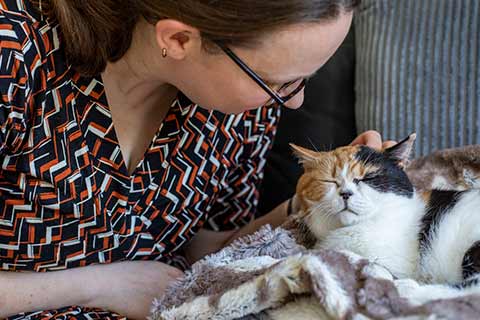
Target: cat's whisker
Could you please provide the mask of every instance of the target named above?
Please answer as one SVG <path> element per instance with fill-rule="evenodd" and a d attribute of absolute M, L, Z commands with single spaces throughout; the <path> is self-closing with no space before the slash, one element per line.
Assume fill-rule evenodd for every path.
<path fill-rule="evenodd" d="M 321 216 L 325 215 L 326 216 L 331 216 L 335 214 L 336 212 L 329 206 L 324 205 L 323 203 L 320 203 L 311 210 L 310 211 L 308 216 L 310 216 L 313 214 L 318 212 L 319 211 L 321 212 Z"/>
<path fill-rule="evenodd" d="M 310 143 L 316 152 L 319 152 L 318 148 L 315 146 L 310 137 L 307 136 L 307 138 Z"/>

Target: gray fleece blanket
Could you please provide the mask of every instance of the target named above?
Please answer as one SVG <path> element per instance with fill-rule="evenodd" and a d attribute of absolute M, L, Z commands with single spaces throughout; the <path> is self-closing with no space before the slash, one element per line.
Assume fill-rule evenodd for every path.
<path fill-rule="evenodd" d="M 194 264 L 184 277 L 171 285 L 163 297 L 154 301 L 151 316 L 152 320 L 169 319 L 271 319 L 275 320 L 314 319 L 480 319 L 480 288 L 459 289 L 438 285 L 424 285 L 409 279 L 396 279 L 383 267 L 350 252 L 341 252 L 308 249 L 307 242 L 299 240 L 303 232 L 292 225 L 288 229 L 266 226 L 254 234 L 242 238 L 215 254 L 208 256 Z M 418 188 L 427 189 L 439 181 L 461 189 L 465 187 L 465 174 L 470 178 L 478 172 L 472 169 L 465 173 L 462 166 L 458 167 L 461 173 L 453 174 L 441 166 L 453 167 L 451 162 L 472 152 L 480 152 L 480 147 L 468 147 L 439 153 L 415 161 L 410 165 L 412 175 L 418 175 L 422 169 L 442 173 L 440 178 L 425 182 Z"/>

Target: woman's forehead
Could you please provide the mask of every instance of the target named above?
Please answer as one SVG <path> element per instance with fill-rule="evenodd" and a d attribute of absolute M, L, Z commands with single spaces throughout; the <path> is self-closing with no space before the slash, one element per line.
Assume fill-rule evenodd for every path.
<path fill-rule="evenodd" d="M 260 75 L 268 76 L 280 80 L 291 80 L 309 76 L 326 63 L 343 41 L 347 34 L 351 23 L 351 14 L 343 14 L 338 18 L 329 22 L 294 25 L 282 30 L 272 32 L 262 38 L 261 45 L 254 48 L 244 49 L 240 48 L 236 50 L 250 67 Z"/>

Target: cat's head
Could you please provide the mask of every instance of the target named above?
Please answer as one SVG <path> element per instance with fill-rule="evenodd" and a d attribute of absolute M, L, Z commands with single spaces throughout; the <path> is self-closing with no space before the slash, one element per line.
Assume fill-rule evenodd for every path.
<path fill-rule="evenodd" d="M 364 146 L 352 146 L 342 147 L 329 152 L 317 152 L 291 145 L 305 170 L 298 183 L 296 197 L 297 207 L 305 216 L 306 222 L 312 230 L 326 228 L 332 230 L 340 227 L 354 224 L 374 216 L 398 201 L 408 201 L 414 197 L 414 189 L 409 179 L 403 169 L 408 161 L 416 135 L 412 134 L 406 139 L 391 148 L 380 151 Z"/>

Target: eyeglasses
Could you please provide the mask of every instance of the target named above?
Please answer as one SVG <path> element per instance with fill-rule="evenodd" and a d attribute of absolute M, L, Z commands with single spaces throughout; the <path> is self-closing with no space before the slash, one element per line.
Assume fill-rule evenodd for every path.
<path fill-rule="evenodd" d="M 236 64 L 268 94 L 272 98 L 265 105 L 270 105 L 274 103 L 274 102 L 283 107 L 287 101 L 288 101 L 305 88 L 307 80 L 303 78 L 285 83 L 276 91 L 271 88 L 265 81 L 250 68 L 231 50 L 227 47 L 223 45 L 216 43 Z"/>

